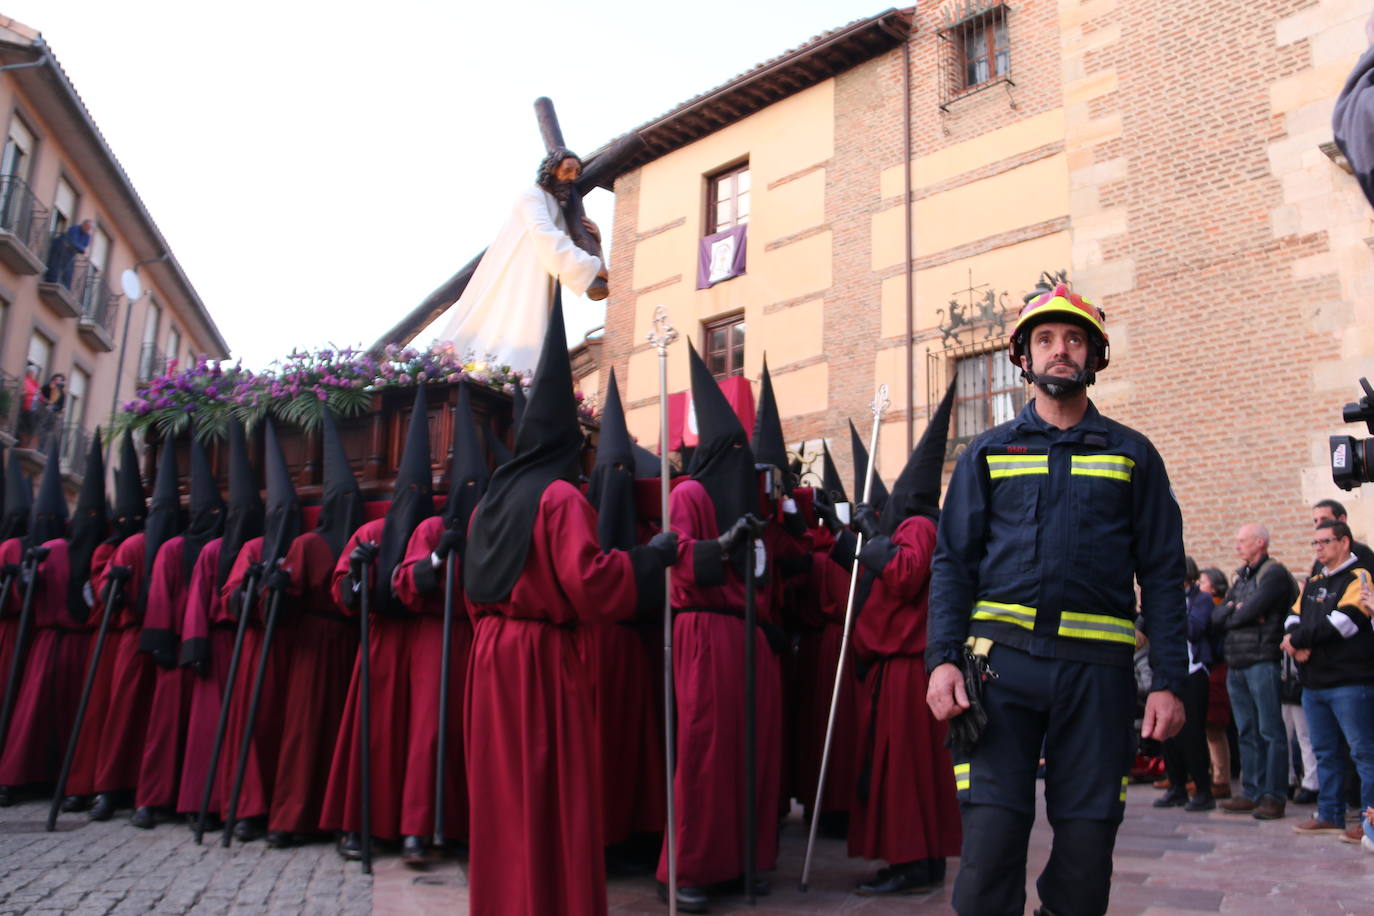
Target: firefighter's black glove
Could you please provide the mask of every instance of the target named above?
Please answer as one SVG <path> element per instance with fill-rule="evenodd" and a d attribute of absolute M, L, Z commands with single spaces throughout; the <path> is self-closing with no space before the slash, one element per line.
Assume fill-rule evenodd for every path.
<path fill-rule="evenodd" d="M 974 654 L 967 647 L 959 664 L 964 677 L 965 687 L 970 707 L 950 721 L 946 744 L 958 759 L 966 759 L 971 756 L 988 724 L 988 719 L 984 703 L 984 694 L 987 681 L 997 676 L 988 665 L 987 657 Z"/>
<path fill-rule="evenodd" d="M 677 532 L 671 531 L 665 531 L 654 535 L 650 540 L 647 545 L 653 553 L 654 557 L 662 563 L 663 568 L 667 569 L 675 564 L 677 557 L 678 542 L 679 538 Z"/>
<path fill-rule="evenodd" d="M 861 503 L 855 508 L 852 527 L 867 539 L 876 538 L 881 532 L 878 522 L 877 514 L 871 505 L 865 503 Z"/>

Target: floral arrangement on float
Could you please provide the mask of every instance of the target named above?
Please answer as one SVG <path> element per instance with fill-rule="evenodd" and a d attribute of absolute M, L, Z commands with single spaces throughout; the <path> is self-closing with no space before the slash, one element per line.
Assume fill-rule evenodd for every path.
<path fill-rule="evenodd" d="M 451 343 L 439 342 L 424 350 L 388 345 L 380 354 L 350 347 L 296 350 L 257 373 L 240 364 L 202 359 L 184 369 L 172 360 L 164 374 L 140 383 L 133 398 L 123 403 L 114 430 L 155 430 L 160 437 L 176 437 L 193 428 L 203 440 L 225 437 L 230 419 L 236 418 L 251 428 L 267 416 L 310 431 L 318 425 L 325 405 L 342 419 L 369 411 L 374 393 L 387 389 L 412 387 L 418 384 L 446 384 L 466 380 L 512 395 L 517 384 L 528 389 L 532 375 L 495 362 L 493 358 L 457 353 Z M 579 412 L 583 419 L 595 423 L 595 414 L 578 393 Z"/>

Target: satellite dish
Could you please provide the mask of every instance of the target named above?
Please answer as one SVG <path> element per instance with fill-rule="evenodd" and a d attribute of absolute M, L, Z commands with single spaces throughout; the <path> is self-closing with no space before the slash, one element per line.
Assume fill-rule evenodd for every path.
<path fill-rule="evenodd" d="M 122 272 L 121 279 L 121 284 L 123 292 L 131 301 L 136 300 L 141 296 L 142 290 L 141 284 L 137 272 L 133 269 L 127 269 Z"/>

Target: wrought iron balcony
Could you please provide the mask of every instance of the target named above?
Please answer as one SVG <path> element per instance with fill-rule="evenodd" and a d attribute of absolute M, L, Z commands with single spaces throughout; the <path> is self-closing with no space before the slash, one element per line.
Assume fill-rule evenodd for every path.
<path fill-rule="evenodd" d="M 167 367 L 168 359 L 164 353 L 153 343 L 144 343 L 141 350 L 138 366 L 138 381 L 144 382 L 161 375 L 165 373 Z"/>
<path fill-rule="evenodd" d="M 84 474 L 85 460 L 93 435 L 74 420 L 65 423 L 62 429 L 60 443 L 60 466 L 63 471 L 78 476 Z"/>
<path fill-rule="evenodd" d="M 76 255 L 62 235 L 53 235 L 50 240 L 47 269 L 37 285 L 40 298 L 59 316 L 65 318 L 77 318 L 81 316 L 82 300 L 85 288 L 94 268 L 87 258 Z"/>
<path fill-rule="evenodd" d="M 111 291 L 105 282 L 103 275 L 87 262 L 81 269 L 81 281 L 76 297 L 79 311 L 78 332 L 92 348 L 106 352 L 113 350 L 114 331 L 120 303 L 120 295 Z"/>
<path fill-rule="evenodd" d="M 21 408 L 23 387 L 22 380 L 4 372 L 0 372 L 0 432 L 14 438 L 18 438 L 18 421 Z"/>
<path fill-rule="evenodd" d="M 17 273 L 30 275 L 39 273 L 44 267 L 44 262 L 37 252 L 42 243 L 44 226 L 50 212 L 41 205 L 25 181 L 15 176 L 0 176 L 0 260 Z"/>

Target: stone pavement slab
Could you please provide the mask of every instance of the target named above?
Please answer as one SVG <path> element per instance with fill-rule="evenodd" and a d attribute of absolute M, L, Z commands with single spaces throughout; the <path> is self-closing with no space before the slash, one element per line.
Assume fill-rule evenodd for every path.
<path fill-rule="evenodd" d="M 64 815 L 55 834 L 43 831 L 47 803 L 30 800 L 0 811 L 0 916 L 12 913 L 124 914 L 145 913 L 226 916 L 233 914 L 377 914 L 381 916 L 451 916 L 468 912 L 465 861 L 449 857 L 420 872 L 403 866 L 396 857 L 380 851 L 370 878 L 356 864 L 341 861 L 327 842 L 274 851 L 257 842 L 224 849 L 210 839 L 198 848 L 185 825 L 164 823 L 151 832 L 132 828 L 124 817 L 93 824 L 82 815 Z M 1194 814 L 1150 806 L 1159 793 L 1145 784 L 1129 789 L 1126 819 L 1117 842 L 1111 913 L 1120 916 L 1183 916 L 1202 913 L 1298 916 L 1374 913 L 1374 856 L 1335 837 L 1297 837 L 1291 828 L 1313 810 L 1291 805 L 1287 818 L 1268 822 L 1217 812 Z M 784 826 L 778 871 L 771 875 L 772 893 L 750 908 L 741 898 L 713 901 L 712 913 L 795 914 L 832 913 L 865 916 L 951 912 L 949 898 L 959 862 L 951 860 L 948 886 L 926 895 L 893 899 L 858 898 L 849 889 L 879 864 L 847 859 L 842 841 L 820 839 L 808 894 L 797 889 L 806 838 L 802 821 L 795 810 Z M 607 894 L 613 914 L 665 914 L 651 878 L 611 880 Z M 1051 838 L 1042 803 L 1028 858 L 1028 910 L 1035 905 L 1034 879 L 1048 857 Z"/>

